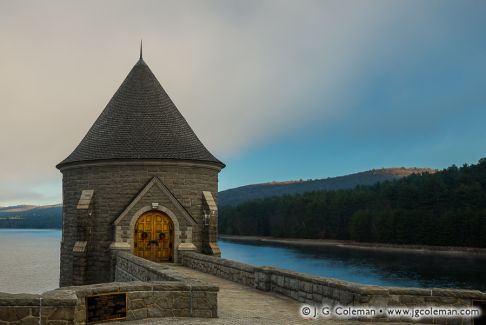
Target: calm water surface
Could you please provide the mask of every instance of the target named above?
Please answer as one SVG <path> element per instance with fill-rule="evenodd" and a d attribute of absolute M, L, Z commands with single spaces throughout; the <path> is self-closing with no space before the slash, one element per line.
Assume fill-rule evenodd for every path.
<path fill-rule="evenodd" d="M 472 257 L 468 255 L 457 256 L 420 253 L 409 253 L 381 252 L 368 250 L 338 247 L 296 247 L 256 242 L 252 243 L 220 240 L 219 244 L 222 252 L 222 257 L 260 266 L 264 265 L 274 266 L 305 273 L 326 277 L 331 277 L 364 284 L 407 287 L 423 287 L 465 288 L 486 291 L 486 258 Z"/>
<path fill-rule="evenodd" d="M 479 289 L 486 292 L 486 258 L 474 258 L 462 256 L 450 256 L 425 254 L 388 253 L 337 247 L 326 247 L 306 248 L 257 243 L 245 243 L 220 240 L 219 244 L 221 248 L 223 257 L 255 265 L 270 265 L 306 273 L 367 284 L 418 287 L 449 287 Z M 15 293 L 23 292 L 40 293 L 57 287 L 59 278 L 59 255 L 61 234 L 60 230 L 0 229 L 0 291 Z"/>
<path fill-rule="evenodd" d="M 59 267 L 61 230 L 21 229 L 0 229 L 0 291 L 4 292 L 17 293 L 25 292 L 34 293 L 40 293 L 58 287 L 59 277 Z"/>

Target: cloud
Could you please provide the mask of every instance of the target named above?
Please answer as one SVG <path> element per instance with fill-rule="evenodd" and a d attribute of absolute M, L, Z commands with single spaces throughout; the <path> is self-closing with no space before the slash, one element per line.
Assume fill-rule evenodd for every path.
<path fill-rule="evenodd" d="M 50 179 L 40 179 L 33 177 L 35 178 L 28 178 L 24 181 L 18 180 L 14 183 L 0 183 L 0 190 L 1 206 L 6 206 L 24 204 L 54 204 L 59 203 L 62 189 L 57 181 L 53 181 Z"/>
<path fill-rule="evenodd" d="M 17 183 L 32 187 L 41 179 L 60 186 L 60 173 L 53 167 L 74 149 L 105 106 L 137 59 L 139 38 L 144 38 L 144 57 L 159 80 L 203 142 L 220 158 L 235 157 L 255 147 L 316 122 L 325 127 L 357 106 L 368 89 L 365 84 L 376 72 L 397 64 L 396 59 L 411 54 L 402 64 L 414 64 L 413 60 L 420 56 L 417 45 L 436 44 L 447 40 L 446 23 L 437 18 L 436 7 L 431 2 L 347 1 L 88 1 L 80 2 L 60 0 L 40 3 L 33 1 L 0 1 L 0 50 L 2 57 L 0 64 L 0 151 L 1 157 L 0 186 L 4 191 Z M 10 195 L 3 192 L 0 202 L 29 199 L 40 202 L 46 198 L 36 197 L 28 190 L 18 193 L 13 189 Z"/>

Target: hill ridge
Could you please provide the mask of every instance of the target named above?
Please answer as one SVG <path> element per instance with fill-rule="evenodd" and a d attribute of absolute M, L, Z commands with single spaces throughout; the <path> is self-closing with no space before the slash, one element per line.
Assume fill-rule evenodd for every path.
<path fill-rule="evenodd" d="M 413 174 L 430 173 L 434 173 L 438 170 L 427 168 L 416 168 L 395 167 L 393 168 L 381 168 L 340 176 L 308 180 L 295 180 L 254 184 L 250 184 L 235 188 L 218 192 L 219 206 L 226 206 L 235 205 L 252 199 L 322 190 L 332 190 L 352 188 L 358 185 L 372 185 L 380 182 L 398 179 Z M 0 228 L 60 228 L 62 224 L 61 222 L 62 212 L 62 204 L 38 205 L 21 204 L 12 206 L 0 207 Z"/>
<path fill-rule="evenodd" d="M 433 174 L 438 170 L 430 168 L 412 167 L 408 168 L 404 167 L 393 167 L 391 168 L 382 168 L 369 170 L 340 176 L 317 179 L 282 181 L 276 181 L 246 185 L 221 191 L 218 194 L 219 205 L 224 206 L 230 206 L 239 204 L 249 200 L 268 197 L 324 190 L 329 190 L 350 189 L 360 185 L 373 185 L 380 182 L 394 180 L 414 174 L 419 174 L 428 173 Z"/>

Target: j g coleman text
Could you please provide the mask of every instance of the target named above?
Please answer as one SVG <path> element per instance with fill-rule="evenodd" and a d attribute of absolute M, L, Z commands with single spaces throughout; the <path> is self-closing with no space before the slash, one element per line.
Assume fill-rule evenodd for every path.
<path fill-rule="evenodd" d="M 388 307 L 384 308 L 372 306 L 330 306 L 324 305 L 320 307 L 304 305 L 300 309 L 301 316 L 305 318 L 342 318 L 346 319 L 357 318 L 372 318 L 376 317 L 417 319 L 424 318 L 476 318 L 481 316 L 481 309 L 474 307 L 469 307 L 457 308 L 445 306 L 444 307 L 436 306 L 397 307 Z"/>

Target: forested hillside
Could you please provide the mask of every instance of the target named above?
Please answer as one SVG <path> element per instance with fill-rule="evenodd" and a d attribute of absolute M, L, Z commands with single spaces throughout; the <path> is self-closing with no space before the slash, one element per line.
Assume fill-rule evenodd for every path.
<path fill-rule="evenodd" d="M 486 247 L 486 159 L 482 159 L 478 164 L 459 168 L 454 166 L 434 174 L 412 175 L 398 180 L 381 183 L 371 186 L 360 186 L 351 190 L 321 191 L 275 197 L 249 201 L 233 207 L 228 206 L 219 208 L 219 231 L 223 234 L 273 236 L 279 237 L 300 238 L 338 239 L 371 242 L 404 244 Z"/>
<path fill-rule="evenodd" d="M 289 181 L 283 182 L 273 182 L 248 185 L 222 191 L 218 193 L 219 206 L 236 205 L 254 199 L 258 199 L 275 196 L 300 193 L 323 190 L 328 190 L 351 189 L 359 185 L 372 185 L 381 182 L 398 179 L 416 173 L 418 174 L 426 172 L 434 174 L 435 170 L 426 168 L 405 168 L 389 168 L 375 169 L 343 176 L 334 177 L 322 179 Z"/>
<path fill-rule="evenodd" d="M 62 227 L 62 205 L 38 206 L 21 205 L 19 206 L 0 208 L 0 228 L 40 228 L 57 229 Z"/>

